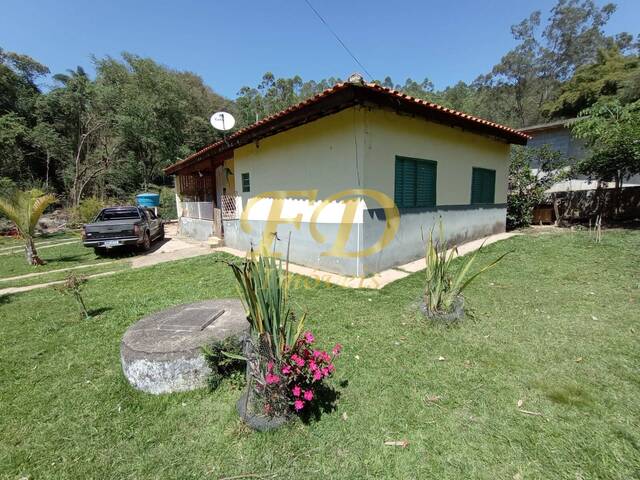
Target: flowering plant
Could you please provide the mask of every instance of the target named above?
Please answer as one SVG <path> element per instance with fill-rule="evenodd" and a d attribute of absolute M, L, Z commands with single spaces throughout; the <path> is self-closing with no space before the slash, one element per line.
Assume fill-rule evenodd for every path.
<path fill-rule="evenodd" d="M 331 353 L 313 348 L 315 339 L 312 333 L 308 331 L 301 335 L 293 346 L 286 348 L 278 366 L 274 361 L 268 363 L 265 377 L 265 399 L 264 408 L 266 414 L 272 414 L 276 408 L 267 400 L 276 396 L 269 395 L 269 391 L 278 392 L 285 395 L 288 400 L 288 406 L 298 413 L 311 408 L 319 401 L 319 394 L 324 387 L 323 382 L 335 372 L 334 360 L 339 355 L 342 347 L 339 343 L 335 345 Z"/>

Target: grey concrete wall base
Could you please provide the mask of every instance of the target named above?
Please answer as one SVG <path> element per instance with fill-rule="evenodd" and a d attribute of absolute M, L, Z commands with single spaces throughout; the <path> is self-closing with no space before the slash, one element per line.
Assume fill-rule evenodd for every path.
<path fill-rule="evenodd" d="M 360 277 L 369 275 L 413 261 L 424 256 L 429 231 L 442 219 L 447 243 L 460 244 L 505 231 L 506 217 L 506 204 L 492 204 L 488 205 L 454 205 L 400 210 L 400 226 L 392 241 L 380 251 L 368 256 L 357 258 L 329 256 L 325 254 L 336 240 L 340 224 L 317 223 L 317 228 L 324 238 L 326 243 L 318 243 L 312 236 L 308 223 L 302 223 L 299 229 L 290 224 L 279 224 L 276 231 L 280 240 L 275 248 L 284 257 L 287 250 L 287 240 L 291 234 L 290 259 L 293 263 L 344 275 Z M 383 209 L 367 209 L 364 213 L 364 223 L 353 225 L 345 247 L 348 252 L 362 251 L 379 241 L 388 225 Z M 247 251 L 252 247 L 257 248 L 261 241 L 262 232 L 268 227 L 264 221 L 248 221 L 249 232 L 242 230 L 239 220 L 224 220 L 225 246 Z"/>
<path fill-rule="evenodd" d="M 214 222 L 210 220 L 204 220 L 184 217 L 180 217 L 179 222 L 179 229 L 180 235 L 200 241 L 205 241 L 210 237 L 214 235 Z"/>
<path fill-rule="evenodd" d="M 136 388 L 149 393 L 158 394 L 190 390 L 206 386 L 207 378 L 210 372 L 202 353 L 201 347 L 214 341 L 233 336 L 241 337 L 250 329 L 242 303 L 237 299 L 217 299 L 182 305 L 155 313 L 138 321 L 126 331 L 121 344 L 121 363 L 125 377 Z"/>

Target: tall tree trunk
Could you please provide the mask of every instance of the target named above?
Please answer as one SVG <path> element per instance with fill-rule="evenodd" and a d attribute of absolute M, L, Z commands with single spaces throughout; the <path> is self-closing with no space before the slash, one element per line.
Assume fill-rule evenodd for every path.
<path fill-rule="evenodd" d="M 47 149 L 46 158 L 46 169 L 45 184 L 45 188 L 48 188 L 49 184 L 49 179 L 50 159 L 50 155 L 48 150 Z"/>
<path fill-rule="evenodd" d="M 25 240 L 25 254 L 27 262 L 31 265 L 43 265 L 44 263 L 39 257 L 37 253 L 35 245 L 32 237 L 26 237 Z"/>

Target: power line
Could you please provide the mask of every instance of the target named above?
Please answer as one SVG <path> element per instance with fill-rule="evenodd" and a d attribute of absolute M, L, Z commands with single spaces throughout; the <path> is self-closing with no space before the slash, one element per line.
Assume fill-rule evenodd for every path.
<path fill-rule="evenodd" d="M 317 10 L 312 5 L 309 0 L 304 0 L 309 7 L 327 28 L 345 50 L 360 67 L 364 71 L 371 81 L 373 80 L 373 76 L 369 73 L 365 67 L 351 51 L 327 22 Z"/>

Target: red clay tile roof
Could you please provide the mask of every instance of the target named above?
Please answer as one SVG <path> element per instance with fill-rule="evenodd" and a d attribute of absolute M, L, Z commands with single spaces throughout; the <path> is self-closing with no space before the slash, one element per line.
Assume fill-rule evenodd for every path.
<path fill-rule="evenodd" d="M 524 145 L 531 137 L 524 132 L 410 96 L 404 93 L 375 84 L 357 84 L 344 82 L 336 85 L 306 100 L 256 122 L 235 132 L 224 140 L 213 143 L 165 169 L 165 173 L 172 174 L 202 159 L 219 155 L 251 142 L 317 119 L 357 104 L 372 103 L 421 116 L 436 122 L 457 126 L 482 134 L 498 138 L 509 143 Z M 339 101 L 330 102 L 339 96 Z"/>

